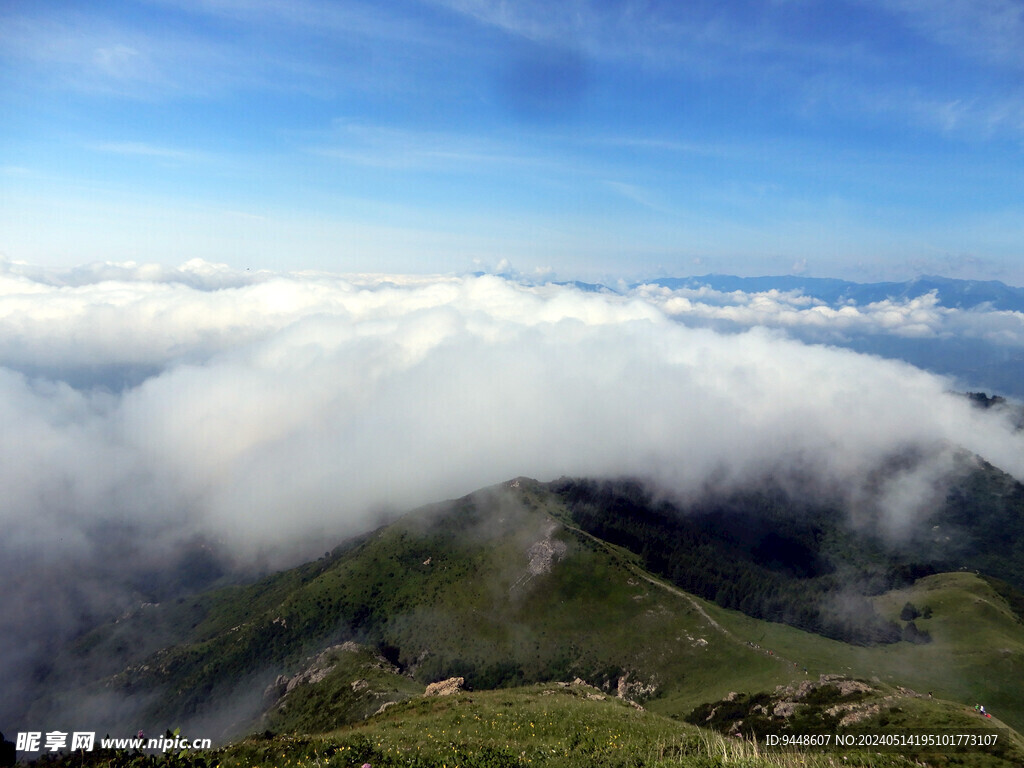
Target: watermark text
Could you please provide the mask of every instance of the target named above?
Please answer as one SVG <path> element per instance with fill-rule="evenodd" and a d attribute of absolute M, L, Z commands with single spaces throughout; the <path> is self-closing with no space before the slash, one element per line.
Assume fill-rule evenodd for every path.
<path fill-rule="evenodd" d="M 190 739 L 175 735 L 171 735 L 154 738 L 147 738 L 141 734 L 135 737 L 119 738 L 104 737 L 97 740 L 95 732 L 39 731 L 41 732 L 18 732 L 16 742 L 16 750 L 24 752 L 57 751 L 70 747 L 71 750 L 93 751 L 98 743 L 101 749 L 129 750 L 153 750 L 163 752 L 197 749 L 211 749 L 212 739 Z"/>

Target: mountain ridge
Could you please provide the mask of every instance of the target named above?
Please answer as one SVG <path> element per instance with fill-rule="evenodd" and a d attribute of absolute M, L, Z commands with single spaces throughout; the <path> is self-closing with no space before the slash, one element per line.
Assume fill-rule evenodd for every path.
<path fill-rule="evenodd" d="M 591 534 L 573 522 L 572 511 L 547 484 L 521 478 L 448 502 L 431 505 L 345 544 L 320 559 L 258 581 L 138 610 L 87 635 L 56 662 L 50 678 L 67 686 L 61 695 L 36 702 L 28 711 L 33 720 L 54 718 L 69 700 L 105 713 L 124 727 L 160 730 L 169 723 L 202 724 L 227 737 L 249 731 L 268 714 L 267 691 L 286 677 L 312 696 L 301 677 L 326 649 L 352 641 L 366 647 L 416 686 L 458 675 L 472 688 L 485 689 L 581 678 L 609 692 L 619 692 L 662 714 L 683 716 L 696 706 L 737 690 L 755 692 L 825 674 L 875 674 L 899 682 L 894 659 L 939 668 L 963 656 L 966 640 L 954 617 L 974 600 L 1003 607 L 995 614 L 974 614 L 994 639 L 961 668 L 965 679 L 942 685 L 924 675 L 926 686 L 956 698 L 980 689 L 1012 724 L 1024 725 L 1024 706 L 1004 684 L 1024 658 L 1024 628 L 1000 592 L 970 573 L 927 618 L 916 621 L 921 631 L 935 636 L 935 643 L 857 647 L 729 611 L 695 596 L 645 570 L 643 555 Z M 895 622 L 908 594 L 885 591 L 866 597 L 883 620 Z M 306 716 L 289 714 L 274 727 L 300 727 Z M 146 632 L 179 625 L 179 634 L 147 639 Z M 353 684 L 368 677 L 330 681 L 326 671 L 318 684 Z M 372 705 L 352 703 L 338 711 L 363 712 Z M 990 680 L 985 670 L 994 659 L 1000 674 Z M 345 700 L 360 692 L 350 687 Z"/>

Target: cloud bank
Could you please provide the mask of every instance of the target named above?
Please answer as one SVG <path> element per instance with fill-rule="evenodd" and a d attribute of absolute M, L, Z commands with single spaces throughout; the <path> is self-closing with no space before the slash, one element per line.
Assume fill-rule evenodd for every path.
<path fill-rule="evenodd" d="M 380 510 L 402 510 L 518 476 L 641 476 L 680 496 L 776 477 L 806 476 L 855 505 L 870 494 L 883 525 L 895 531 L 918 520 L 933 498 L 936 479 L 953 469 L 959 446 L 1024 479 L 1024 440 L 1000 414 L 975 409 L 949 391 L 949 381 L 902 363 L 804 343 L 763 327 L 729 335 L 675 321 L 681 310 L 694 311 L 694 299 L 643 288 L 628 295 L 590 293 L 558 285 L 528 286 L 498 277 L 417 277 L 238 272 L 197 261 L 175 268 L 101 264 L 60 273 L 5 263 L 0 269 L 0 480 L 7 493 L 1 512 L 0 574 L 8 606 L 0 621 L 0 676 L 13 686 L 41 664 L 25 634 L 45 620 L 52 645 L 87 617 L 138 598 L 142 575 L 173 565 L 177 546 L 200 540 L 244 563 L 268 552 L 301 544 L 312 555 L 372 526 Z M 925 457 L 877 483 L 877 471 L 891 456 L 912 454 Z M 719 309 L 757 314 L 762 305 L 754 300 L 742 305 L 720 303 Z M 919 324 L 915 312 L 935 311 L 925 303 L 902 320 L 904 330 Z M 813 311 L 792 298 L 789 312 Z"/>
<path fill-rule="evenodd" d="M 966 309 L 944 306 L 935 291 L 913 298 L 892 298 L 859 305 L 853 302 L 835 306 L 797 291 L 718 291 L 708 287 L 672 289 L 653 284 L 638 286 L 632 293 L 649 301 L 673 318 L 690 323 L 704 321 L 725 328 L 747 328 L 761 326 L 782 329 L 804 338 L 826 341 L 843 340 L 860 335 L 884 334 L 911 340 L 970 339 L 1003 347 L 1024 348 L 1024 313 L 983 306 Z"/>
<path fill-rule="evenodd" d="M 868 325 L 908 336 L 953 332 L 950 311 L 925 298 L 901 305 L 831 308 L 794 296 L 760 294 L 708 302 L 648 286 L 622 297 L 551 285 L 526 286 L 494 276 L 419 278 L 235 272 L 199 261 L 178 268 L 103 264 L 59 274 L 9 265 L 0 277 L 0 374 L 5 414 L 3 481 L 12 498 L 0 514 L 18 545 L 30 545 L 68 524 L 68 540 L 88 522 L 119 515 L 137 525 L 176 526 L 257 548 L 288 534 L 346 531 L 370 508 L 412 505 L 518 475 L 645 474 L 680 492 L 701 487 L 713 476 L 739 482 L 796 465 L 833 482 L 853 481 L 881 458 L 908 446 L 947 444 L 961 446 L 1022 477 L 1021 441 L 1001 422 L 948 394 L 949 382 L 900 363 L 802 343 L 762 328 L 727 335 L 674 322 L 681 315 L 727 320 L 746 326 L 820 325 L 836 332 Z M 123 368 L 140 372 L 135 383 L 116 378 Z"/>

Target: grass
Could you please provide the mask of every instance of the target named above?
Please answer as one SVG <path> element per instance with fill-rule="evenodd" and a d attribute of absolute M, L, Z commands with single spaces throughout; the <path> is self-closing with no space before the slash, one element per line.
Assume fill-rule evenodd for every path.
<path fill-rule="evenodd" d="M 350 639 L 397 649 L 396 661 L 421 684 L 451 676 L 464 676 L 476 689 L 509 686 L 540 680 L 581 678 L 614 689 L 623 675 L 635 686 L 629 695 L 639 699 L 705 690 L 713 697 L 721 687 L 786 683 L 793 674 L 716 631 L 690 602 L 641 579 L 632 559 L 566 527 L 552 530 L 552 519 L 527 495 L 524 503 L 508 504 L 507 499 L 454 502 L 444 514 L 411 516 L 364 539 L 343 555 L 322 559 L 247 587 L 231 588 L 195 598 L 188 606 L 194 626 L 186 640 L 141 658 L 88 637 L 83 643 L 82 654 L 102 651 L 120 659 L 120 671 L 103 682 L 116 690 L 165 690 L 163 697 L 138 719 L 153 731 L 200 716 L 234 693 L 233 683 L 256 670 L 268 670 L 254 685 L 264 686 L 279 672 L 294 674 L 324 646 Z M 546 536 L 566 550 L 552 572 L 530 575 L 528 549 Z M 154 612 L 181 611 L 181 606 L 160 606 Z M 139 614 L 127 624 L 144 623 L 150 618 Z"/>
<path fill-rule="evenodd" d="M 648 716 L 683 717 L 701 703 L 722 699 L 731 691 L 754 693 L 832 672 L 903 685 L 971 707 L 982 702 L 1008 725 L 1024 728 L 1024 706 L 1017 685 L 1024 671 L 1024 627 L 998 592 L 972 573 L 945 574 L 921 580 L 913 587 L 874 598 L 878 612 L 895 620 L 906 601 L 932 608 L 931 618 L 916 621 L 934 640 L 926 645 L 852 646 L 779 624 L 756 620 L 680 592 L 639 569 L 637 556 L 572 528 L 553 497 L 525 483 L 516 494 L 492 491 L 416 513 L 313 562 L 253 584 L 216 591 L 182 602 L 147 609 L 85 637 L 63 666 L 103 669 L 104 678 L 69 689 L 68 697 L 99 688 L 120 693 L 142 692 L 155 697 L 131 711 L 127 730 L 161 731 L 169 725 L 199 723 L 238 692 L 241 679 L 254 699 L 276 675 L 300 673 L 324 647 L 352 639 L 389 651 L 405 675 L 381 674 L 341 664 L 318 685 L 296 688 L 285 708 L 261 723 L 236 719 L 243 727 L 307 733 L 357 721 L 377 710 L 382 701 L 410 697 L 434 680 L 463 675 L 476 690 L 579 677 L 612 693 L 624 678 L 628 694 L 650 710 Z M 529 547 L 544 538 L 564 547 L 565 553 L 549 573 L 530 573 Z M 161 648 L 153 631 L 173 625 L 181 627 L 165 635 L 173 644 Z M 350 685 L 361 678 L 369 684 L 358 692 Z"/>
<path fill-rule="evenodd" d="M 338 723 L 358 722 L 373 715 L 385 705 L 423 695 L 424 687 L 393 669 L 387 661 L 365 647 L 339 646 L 317 656 L 314 666 L 325 671 L 325 675 L 317 683 L 296 685 L 274 704 L 263 717 L 260 726 L 277 733 L 303 731 L 327 731 L 337 727 Z"/>
<path fill-rule="evenodd" d="M 1018 682 L 1024 678 L 1024 629 L 1004 599 L 986 582 L 974 574 L 960 572 L 925 577 L 907 589 L 892 591 L 874 599 L 880 614 L 896 619 L 907 601 L 920 608 L 932 607 L 930 619 L 917 618 L 916 625 L 931 634 L 933 642 L 922 645 L 903 643 L 872 647 L 859 647 L 833 641 L 783 625 L 762 622 L 707 604 L 707 611 L 737 634 L 757 639 L 762 648 L 772 650 L 781 663 L 796 662 L 801 670 L 806 666 L 810 677 L 831 672 L 902 685 L 922 693 L 960 703 L 967 709 L 980 702 L 1000 720 L 1018 731 L 1024 727 L 1024 703 Z"/>
<path fill-rule="evenodd" d="M 589 768 L 600 765 L 615 768 L 830 768 L 845 766 L 888 768 L 965 765 L 1010 768 L 1014 764 L 980 751 L 964 755 L 930 755 L 856 750 L 815 748 L 799 750 L 768 748 L 762 743 L 725 737 L 635 707 L 583 685 L 540 684 L 516 689 L 462 693 L 446 697 L 410 699 L 360 723 L 325 733 L 253 737 L 213 751 L 151 757 L 137 753 L 89 753 L 42 759 L 39 763 L 54 766 L 107 766 L 111 768 L 316 768 L 357 768 L 368 763 L 374 768 Z"/>
<path fill-rule="evenodd" d="M 688 768 L 776 766 L 907 766 L 916 764 L 903 755 L 871 755 L 854 752 L 782 752 L 749 742 L 725 738 L 621 703 L 584 686 L 564 687 L 539 685 L 521 689 L 467 693 L 444 698 L 420 699 L 395 706 L 367 722 L 328 734 L 269 739 L 252 739 L 229 748 L 219 755 L 217 763 L 225 768 L 263 766 L 358 766 L 368 762 L 375 768 L 525 767 L 582 768 L 613 766 L 624 768 Z"/>

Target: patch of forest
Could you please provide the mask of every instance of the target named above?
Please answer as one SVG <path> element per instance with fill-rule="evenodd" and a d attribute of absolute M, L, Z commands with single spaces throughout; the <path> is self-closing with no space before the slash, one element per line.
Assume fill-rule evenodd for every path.
<path fill-rule="evenodd" d="M 589 533 L 638 554 L 646 568 L 690 592 L 753 617 L 780 622 L 838 640 L 858 644 L 930 641 L 926 633 L 909 633 L 877 614 L 868 597 L 906 586 L 918 578 L 943 571 L 971 570 L 999 580 L 1009 595 L 1024 591 L 1024 486 L 988 463 L 982 462 L 949 487 L 944 504 L 918 526 L 914 534 L 896 542 L 851 527 L 846 513 L 837 505 L 802 501 L 769 484 L 759 489 L 706 498 L 684 506 L 655 494 L 636 481 L 605 481 L 562 478 L 549 486 L 565 503 L 576 525 Z"/>

